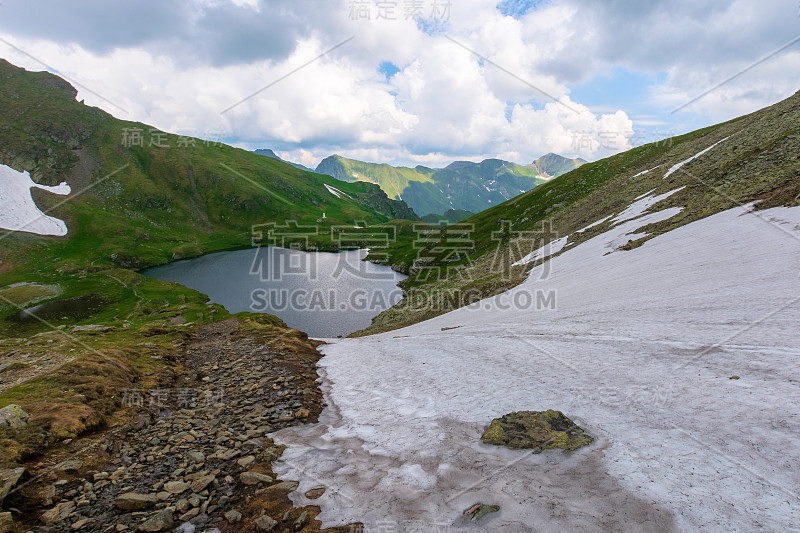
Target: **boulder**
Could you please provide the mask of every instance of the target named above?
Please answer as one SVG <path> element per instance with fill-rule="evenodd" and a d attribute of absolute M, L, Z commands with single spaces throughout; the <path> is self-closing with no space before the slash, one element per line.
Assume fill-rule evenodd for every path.
<path fill-rule="evenodd" d="M 8 494 L 19 481 L 25 472 L 25 468 L 23 467 L 12 469 L 6 469 L 0 470 L 0 504 Z"/>
<path fill-rule="evenodd" d="M 517 449 L 531 449 L 538 453 L 544 450 L 555 449 L 561 449 L 568 452 L 590 444 L 594 439 L 561 412 L 552 410 L 538 412 L 534 411 L 513 412 L 493 420 L 480 439 L 485 443 Z"/>
<path fill-rule="evenodd" d="M 25 427 L 30 417 L 30 415 L 18 405 L 14 404 L 10 404 L 0 410 L 0 429 L 5 428 L 12 428 L 12 429 Z"/>

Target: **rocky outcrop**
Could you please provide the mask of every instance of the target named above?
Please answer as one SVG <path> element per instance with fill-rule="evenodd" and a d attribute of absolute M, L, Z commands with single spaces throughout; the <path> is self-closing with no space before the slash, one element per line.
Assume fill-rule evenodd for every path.
<path fill-rule="evenodd" d="M 484 443 L 518 449 L 531 449 L 538 453 L 545 450 L 554 449 L 561 449 L 568 452 L 590 444 L 594 439 L 561 412 L 553 410 L 539 412 L 535 411 L 526 411 L 514 412 L 493 420 L 481 438 Z"/>
<path fill-rule="evenodd" d="M 0 429 L 5 428 L 13 428 L 13 429 L 25 427 L 30 417 L 28 413 L 18 405 L 14 404 L 10 404 L 0 410 Z"/>

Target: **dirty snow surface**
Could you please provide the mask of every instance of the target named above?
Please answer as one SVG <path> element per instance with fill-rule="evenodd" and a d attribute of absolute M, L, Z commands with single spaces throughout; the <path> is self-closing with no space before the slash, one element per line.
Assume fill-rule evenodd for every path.
<path fill-rule="evenodd" d="M 320 363 L 328 405 L 319 424 L 280 431 L 275 440 L 289 446 L 276 469 L 282 478 L 301 481 L 293 500 L 309 505 L 303 494 L 313 486 L 329 488 L 317 501 L 325 527 L 361 521 L 367 531 L 695 531 L 796 531 L 800 520 L 800 332 L 800 208 L 777 208 L 753 213 L 738 207 L 661 235 L 628 252 L 614 250 L 651 217 L 662 219 L 680 211 L 674 208 L 624 222 L 532 270 L 529 280 L 508 293 L 401 330 L 327 345 Z M 560 409 L 597 439 L 593 444 L 570 454 L 553 451 L 538 454 L 483 445 L 478 438 L 492 419 L 512 411 Z M 514 296 L 555 290 L 556 306 L 513 308 Z M 472 525 L 461 512 L 478 502 L 501 505 L 501 510 Z"/>
<path fill-rule="evenodd" d="M 28 172 L 19 172 L 5 165 L 0 165 L 0 229 L 29 232 L 44 235 L 63 236 L 67 234 L 67 227 L 64 221 L 44 214 L 36 205 L 31 195 L 30 188 L 38 188 L 59 195 L 68 195 L 71 191 L 70 187 L 65 182 L 53 187 L 39 185 L 32 181 Z"/>

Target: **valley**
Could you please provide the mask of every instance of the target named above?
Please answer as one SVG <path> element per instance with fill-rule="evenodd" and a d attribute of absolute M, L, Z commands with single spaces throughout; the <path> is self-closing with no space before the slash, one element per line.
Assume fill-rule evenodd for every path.
<path fill-rule="evenodd" d="M 771 4 L 746 13 L 735 5 L 634 7 L 576 1 L 443 3 L 350 2 L 347 6 L 238 0 L 187 5 L 71 6 L 0 3 L 0 436 L 0 533 L 359 533 L 599 531 L 793 531 L 800 521 L 800 109 L 790 17 Z M 673 43 L 679 31 L 694 43 L 688 52 Z"/>

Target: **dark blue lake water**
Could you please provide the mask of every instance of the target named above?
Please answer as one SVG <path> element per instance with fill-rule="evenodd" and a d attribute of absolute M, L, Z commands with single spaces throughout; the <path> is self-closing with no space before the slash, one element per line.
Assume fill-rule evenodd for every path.
<path fill-rule="evenodd" d="M 333 337 L 346 335 L 369 326 L 373 317 L 395 304 L 402 298 L 402 291 L 396 284 L 406 277 L 387 267 L 364 261 L 367 250 L 357 250 L 334 253 L 322 252 L 306 252 L 274 247 L 262 247 L 253 249 L 215 253 L 144 270 L 141 274 L 158 279 L 179 283 L 208 295 L 213 302 L 221 304 L 232 313 L 244 311 L 270 313 L 279 317 L 292 327 L 306 332 L 313 337 Z"/>

